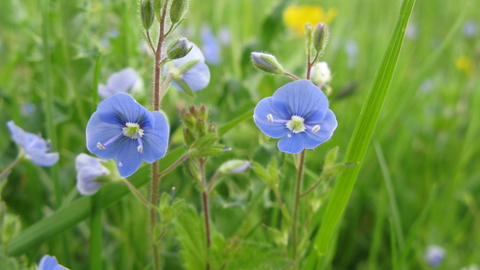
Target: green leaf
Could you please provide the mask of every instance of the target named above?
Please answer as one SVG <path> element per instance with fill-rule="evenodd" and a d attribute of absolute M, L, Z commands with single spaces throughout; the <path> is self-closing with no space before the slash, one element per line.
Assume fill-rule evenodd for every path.
<path fill-rule="evenodd" d="M 406 27 L 415 2 L 415 0 L 404 0 L 402 4 L 395 28 L 379 68 L 376 73 L 374 81 L 361 112 L 344 159 L 345 163 L 350 162 L 362 162 L 373 133 L 376 124 L 384 101 L 393 76 L 403 42 Z M 343 213 L 348 201 L 361 166 L 352 166 L 339 175 L 323 218 L 323 222 L 319 232 L 315 240 L 315 248 L 320 255 L 326 254 L 334 231 Z"/>
<path fill-rule="evenodd" d="M 185 93 L 192 97 L 195 97 L 195 95 L 193 91 L 187 83 L 182 79 L 176 79 L 178 80 L 174 80 L 181 88 Z"/>
<path fill-rule="evenodd" d="M 84 196 L 79 199 L 55 212 L 55 213 L 31 226 L 22 232 L 9 243 L 8 248 L 8 256 L 18 256 L 38 247 L 42 243 L 52 238 L 90 216 L 90 212 L 92 207 L 90 196 Z M 130 194 L 130 190 L 123 184 L 110 184 L 102 187 L 102 208 L 106 208 L 114 203 L 124 196 Z M 150 182 L 150 166 L 142 166 L 129 180 L 134 186 L 138 188 Z M 168 153 L 161 161 L 159 165 L 161 171 L 167 168 L 180 158 L 185 152 L 185 148 L 181 147 Z"/>

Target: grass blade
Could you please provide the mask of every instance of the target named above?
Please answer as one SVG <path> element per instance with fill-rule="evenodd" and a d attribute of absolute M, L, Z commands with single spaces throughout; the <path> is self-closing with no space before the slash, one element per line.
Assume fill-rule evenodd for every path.
<path fill-rule="evenodd" d="M 368 94 L 367 99 L 363 107 L 345 156 L 345 162 L 351 163 L 356 162 L 362 162 L 379 116 L 384 100 L 392 79 L 403 42 L 406 27 L 415 2 L 415 0 L 404 0 L 401 6 L 400 13 L 398 18 L 386 52 L 378 69 L 371 89 Z M 323 218 L 323 223 L 315 240 L 315 246 L 319 254 L 326 254 L 334 231 L 342 215 L 348 201 L 359 171 L 361 166 L 352 166 L 345 170 L 338 178 Z"/>

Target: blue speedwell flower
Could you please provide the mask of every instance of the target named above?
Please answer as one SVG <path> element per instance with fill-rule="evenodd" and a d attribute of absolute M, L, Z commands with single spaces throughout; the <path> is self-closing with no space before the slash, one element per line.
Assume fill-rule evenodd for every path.
<path fill-rule="evenodd" d="M 165 155 L 167 147 L 169 134 L 169 127 L 166 119 L 163 113 L 156 111 L 150 112 L 134 100 L 130 95 L 123 93 L 118 93 L 106 99 L 99 103 L 97 110 L 91 117 L 87 124 L 86 132 L 87 148 L 89 151 L 104 159 L 110 159 L 115 158 L 115 160 L 120 176 L 127 177 L 133 174 L 139 167 L 144 159 L 147 163 L 151 163 L 161 158 Z"/>
<path fill-rule="evenodd" d="M 425 256 L 425 259 L 427 263 L 431 266 L 435 268 L 439 266 L 443 260 L 445 256 L 445 249 L 439 246 L 435 245 L 430 245 L 427 249 Z"/>
<path fill-rule="evenodd" d="M 293 154 L 299 153 L 304 149 L 312 149 L 329 140 L 337 126 L 337 121 L 335 115 L 328 107 L 328 101 L 324 93 L 309 80 L 299 80 L 287 84 L 281 87 L 270 97 L 265 98 L 259 102 L 254 110 L 254 121 L 263 133 L 273 138 L 281 138 L 278 143 L 278 147 L 280 151 Z"/>
<path fill-rule="evenodd" d="M 67 270 L 69 269 L 61 265 L 59 265 L 57 260 L 55 257 L 47 255 L 44 255 L 41 260 L 38 266 L 37 270 Z"/>
<path fill-rule="evenodd" d="M 101 164 L 102 160 L 97 158 L 95 158 L 83 153 L 81 153 L 76 157 L 75 161 L 75 165 L 77 173 L 77 179 L 76 186 L 81 195 L 92 195 L 96 193 L 103 184 L 102 182 L 98 182 L 94 181 L 95 178 L 106 175 L 110 174 L 110 171 Z"/>
<path fill-rule="evenodd" d="M 7 125 L 12 135 L 11 137 L 13 141 L 14 141 L 22 147 L 25 152 L 27 159 L 31 159 L 34 163 L 40 166 L 46 167 L 54 165 L 58 161 L 59 157 L 59 153 L 46 153 L 51 150 L 51 146 L 43 139 L 38 135 L 37 135 L 23 131 L 22 129 L 15 125 L 14 121 L 8 121 Z"/>
<path fill-rule="evenodd" d="M 192 49 L 185 57 L 173 60 L 172 63 L 168 63 L 165 65 L 164 72 L 166 73 L 170 73 L 174 75 L 174 80 L 184 80 L 194 92 L 202 89 L 206 87 L 210 80 L 210 72 L 208 67 L 205 63 L 205 58 L 202 52 L 195 44 L 191 43 L 193 47 Z M 194 60 L 198 60 L 199 62 L 189 70 L 182 74 L 176 74 L 176 69 L 186 63 Z M 177 90 L 182 91 L 182 88 L 173 80 L 172 84 Z"/>
<path fill-rule="evenodd" d="M 122 92 L 129 93 L 133 92 L 135 86 L 139 78 L 136 72 L 131 68 L 126 68 L 112 74 L 107 81 L 107 85 L 99 84 L 98 89 L 99 95 L 104 99 L 109 97 L 117 93 Z"/>
<path fill-rule="evenodd" d="M 216 65 L 220 64 L 220 47 L 213 33 L 211 28 L 204 26 L 201 30 L 202 48 L 205 53 L 205 55 L 206 61 L 214 65 Z"/>

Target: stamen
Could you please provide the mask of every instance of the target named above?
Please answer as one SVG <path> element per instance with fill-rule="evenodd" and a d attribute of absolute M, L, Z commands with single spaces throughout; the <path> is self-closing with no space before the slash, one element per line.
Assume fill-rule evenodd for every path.
<path fill-rule="evenodd" d="M 316 125 L 312 128 L 312 132 L 314 133 L 316 133 L 321 129 L 320 125 Z"/>
<path fill-rule="evenodd" d="M 273 123 L 274 121 L 273 115 L 272 114 L 268 114 L 267 116 L 267 120 L 269 123 Z"/>
<path fill-rule="evenodd" d="M 98 149 L 103 150 L 107 148 L 103 145 L 103 143 L 102 145 L 99 141 L 96 146 L 97 146 Z"/>
<path fill-rule="evenodd" d="M 141 153 L 143 153 L 143 145 L 140 135 L 138 138 L 137 136 L 137 141 L 139 145 L 137 148 L 137 151 Z"/>
<path fill-rule="evenodd" d="M 99 142 L 97 144 L 97 148 L 101 150 L 102 150 L 106 149 L 108 145 L 117 140 L 123 133 L 124 132 L 121 132 L 110 139 L 105 143 L 103 144 Z"/>

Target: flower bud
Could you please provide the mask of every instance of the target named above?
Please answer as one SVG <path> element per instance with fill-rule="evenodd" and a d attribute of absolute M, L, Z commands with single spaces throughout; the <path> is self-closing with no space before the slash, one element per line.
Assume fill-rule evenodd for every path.
<path fill-rule="evenodd" d="M 331 72 L 328 66 L 327 62 L 319 62 L 314 66 L 312 67 L 311 71 L 312 75 L 311 77 L 311 81 L 318 85 L 319 85 L 320 88 L 324 85 L 329 83 L 332 79 Z"/>
<path fill-rule="evenodd" d="M 208 121 L 209 115 L 209 111 L 207 109 L 205 105 L 204 106 L 203 104 L 199 110 L 199 117 L 200 117 L 204 119 L 206 120 L 204 121 Z"/>
<path fill-rule="evenodd" d="M 318 23 L 314 30 L 313 35 L 313 46 L 317 52 L 322 52 L 325 48 L 327 41 L 329 33 L 327 25 L 322 23 Z"/>
<path fill-rule="evenodd" d="M 233 159 L 235 160 L 231 160 L 224 163 L 220 166 L 219 171 L 224 174 L 231 173 L 240 173 L 245 172 L 250 166 L 251 168 L 250 162 L 247 160 L 243 160 Z"/>
<path fill-rule="evenodd" d="M 153 7 L 155 16 L 158 22 L 162 21 L 161 20 L 161 10 L 163 7 L 165 3 L 165 0 L 152 0 L 153 2 Z"/>
<path fill-rule="evenodd" d="M 168 58 L 172 60 L 185 57 L 191 50 L 194 46 L 185 38 L 180 38 L 175 41 L 171 43 L 170 44 L 167 50 L 167 54 Z"/>
<path fill-rule="evenodd" d="M 170 8 L 170 19 L 172 23 L 173 24 L 174 24 L 182 20 L 185 12 L 188 5 L 188 0 L 173 0 L 173 1 Z"/>
<path fill-rule="evenodd" d="M 184 141 L 187 147 L 190 147 L 195 141 L 195 135 L 192 131 L 192 130 L 188 128 L 184 128 L 183 131 Z"/>
<path fill-rule="evenodd" d="M 152 0 L 142 0 L 140 4 L 140 13 L 142 24 L 144 28 L 144 29 L 149 30 L 151 27 L 155 18 L 153 5 Z"/>
<path fill-rule="evenodd" d="M 196 129 L 198 136 L 202 136 L 206 133 L 207 129 L 207 124 L 204 118 L 198 118 L 197 121 Z"/>
<path fill-rule="evenodd" d="M 283 74 L 284 72 L 283 68 L 274 56 L 270 54 L 260 53 L 256 52 L 252 52 L 251 55 L 251 59 L 254 66 L 260 70 L 268 73 L 277 74 Z"/>
<path fill-rule="evenodd" d="M 181 112 L 181 116 L 182 120 L 187 127 L 187 128 L 194 129 L 195 129 L 196 121 L 195 117 L 190 114 L 186 109 L 183 109 Z"/>

